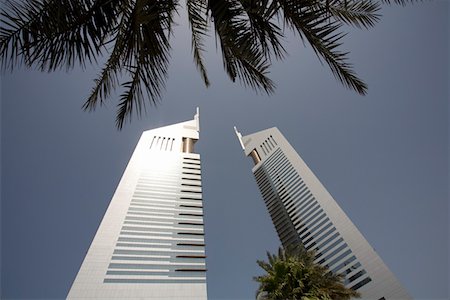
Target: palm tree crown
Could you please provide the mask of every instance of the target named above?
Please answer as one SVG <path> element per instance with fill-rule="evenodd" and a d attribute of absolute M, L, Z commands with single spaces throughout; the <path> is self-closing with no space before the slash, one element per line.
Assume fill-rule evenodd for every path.
<path fill-rule="evenodd" d="M 343 283 L 343 276 L 331 273 L 326 267 L 314 263 L 314 253 L 306 251 L 303 247 L 299 246 L 286 249 L 279 248 L 278 255 L 267 253 L 268 262 L 258 260 L 257 263 L 267 274 L 260 276 L 254 278 L 260 285 L 257 291 L 257 299 L 266 300 L 330 300 L 334 299 L 345 300 L 354 297 L 359 297 L 359 293 L 351 289 L 345 287 Z"/>
<path fill-rule="evenodd" d="M 0 43 L 0 61 L 3 69 L 13 69 L 14 65 L 23 64 L 46 72 L 96 62 L 98 58 L 106 54 L 107 59 L 83 107 L 87 110 L 92 110 L 103 103 L 115 88 L 122 87 L 116 120 L 116 124 L 120 129 L 133 112 L 139 113 L 146 107 L 145 94 L 153 105 L 159 101 L 166 81 L 171 47 L 169 38 L 174 24 L 174 16 L 181 6 L 178 0 L 5 0 L 1 10 Z M 348 52 L 339 50 L 344 35 L 343 24 L 363 28 L 371 27 L 380 19 L 379 10 L 382 3 L 393 3 L 404 4 L 413 0 L 196 0 L 186 0 L 185 6 L 191 30 L 193 59 L 206 86 L 209 82 L 203 58 L 205 37 L 212 26 L 220 47 L 225 71 L 232 81 L 238 80 L 245 86 L 271 94 L 275 86 L 267 75 L 272 59 L 283 59 L 285 52 L 283 37 L 286 30 L 291 30 L 297 33 L 300 39 L 311 46 L 319 58 L 327 63 L 335 77 L 347 87 L 365 95 L 367 89 L 366 84 L 356 76 L 348 59 Z"/>

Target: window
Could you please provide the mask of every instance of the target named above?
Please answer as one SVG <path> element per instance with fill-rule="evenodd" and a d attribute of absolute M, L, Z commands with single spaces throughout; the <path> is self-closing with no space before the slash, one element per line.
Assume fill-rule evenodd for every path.
<path fill-rule="evenodd" d="M 372 278 L 368 277 L 358 283 L 351 287 L 352 290 L 356 290 L 360 288 L 365 285 L 371 281 L 371 279 Z"/>

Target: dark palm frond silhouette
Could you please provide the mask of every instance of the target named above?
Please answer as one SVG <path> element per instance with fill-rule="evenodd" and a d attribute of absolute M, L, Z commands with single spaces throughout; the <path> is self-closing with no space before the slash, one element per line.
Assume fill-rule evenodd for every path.
<path fill-rule="evenodd" d="M 116 121 L 117 128 L 122 128 L 125 121 L 130 120 L 132 113 L 140 114 L 148 103 L 153 106 L 160 100 L 166 82 L 171 50 L 170 38 L 175 16 L 182 6 L 178 0 L 5 0 L 0 15 L 0 62 L 3 70 L 12 70 L 19 65 L 37 68 L 42 71 L 50 72 L 60 69 L 70 69 L 77 65 L 97 63 L 98 58 L 106 56 L 106 62 L 95 81 L 94 85 L 82 108 L 92 110 L 103 104 L 116 88 L 122 87 L 123 92 L 120 96 Z M 321 61 L 326 63 L 335 77 L 345 86 L 361 94 L 366 94 L 367 86 L 356 74 L 348 60 L 348 52 L 340 50 L 345 34 L 343 26 L 353 26 L 357 28 L 371 28 L 380 19 L 380 5 L 393 3 L 403 5 L 416 0 L 192 0 L 188 0 L 184 3 L 191 32 L 193 60 L 206 86 L 210 84 L 203 56 L 205 49 L 204 38 L 213 31 L 221 51 L 224 68 L 229 78 L 255 90 L 271 94 L 276 86 L 268 76 L 272 61 L 283 59 L 286 54 L 283 37 L 288 30 L 295 31 L 304 43 L 310 45 Z"/>

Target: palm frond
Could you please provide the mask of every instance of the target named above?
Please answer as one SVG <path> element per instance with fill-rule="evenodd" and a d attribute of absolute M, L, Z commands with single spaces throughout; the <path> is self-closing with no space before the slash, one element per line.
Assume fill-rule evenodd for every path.
<path fill-rule="evenodd" d="M 421 2 L 424 0 L 380 0 L 385 4 L 395 4 L 399 5 L 404 6 L 411 3 L 417 2 Z"/>
<path fill-rule="evenodd" d="M 45 14 L 45 5 L 40 1 L 19 2 L 10 0 L 3 3 L 0 14 L 1 18 L 0 35 L 0 53 L 1 65 L 3 69 L 8 69 L 13 70 L 14 66 L 22 64 L 25 60 L 24 56 L 27 52 L 27 46 L 30 42 L 29 31 L 30 24 L 41 16 Z"/>
<path fill-rule="evenodd" d="M 258 261 L 258 265 L 263 266 L 265 274 L 254 278 L 259 284 L 256 294 L 257 299 L 340 299 L 344 300 L 360 296 L 358 292 L 344 286 L 343 279 L 343 275 L 338 275 L 329 272 L 327 268 L 314 262 L 314 252 L 307 251 L 300 243 L 297 247 L 279 248 L 277 255 L 268 253 L 269 263 Z"/>
<path fill-rule="evenodd" d="M 340 0 L 336 1 L 333 1 L 326 7 L 329 11 L 333 17 L 344 22 L 345 24 L 354 26 L 358 28 L 369 28 L 374 26 L 379 20 L 381 15 L 379 14 L 380 6 L 378 2 L 374 2 L 370 0 L 349 0 L 345 1 Z"/>
<path fill-rule="evenodd" d="M 4 51 L 12 53 L 25 62 L 27 66 L 35 66 L 44 71 L 53 71 L 62 67 L 71 68 L 76 64 L 83 66 L 87 63 L 95 62 L 102 46 L 102 41 L 115 25 L 117 20 L 117 13 L 120 8 L 120 1 L 102 0 L 93 1 L 89 0 L 76 1 L 68 0 L 29 0 L 21 2 L 8 1 L 5 8 L 2 12 L 2 18 L 7 26 L 1 30 L 0 39 L 2 46 L 1 57 L 4 63 L 8 56 Z"/>
<path fill-rule="evenodd" d="M 208 24 L 207 19 L 207 4 L 206 0 L 187 0 L 186 3 L 189 23 L 190 23 L 192 37 L 191 38 L 191 45 L 195 64 L 200 73 L 203 80 L 206 86 L 209 86 L 210 83 L 208 78 L 207 73 L 202 56 L 202 54 L 204 51 L 204 46 L 203 37 L 206 36 L 207 28 Z"/>
<path fill-rule="evenodd" d="M 293 0 L 282 0 L 281 3 L 285 20 L 288 26 L 294 29 L 299 33 L 301 38 L 305 38 L 320 59 L 323 58 L 330 68 L 334 76 L 345 86 L 358 92 L 363 95 L 367 93 L 367 85 L 360 79 L 356 75 L 352 68 L 352 66 L 348 61 L 348 52 L 343 52 L 336 49 L 342 45 L 341 39 L 346 35 L 340 31 L 342 24 L 338 21 L 329 20 L 327 9 L 320 9 L 310 6 L 303 6 L 300 2 Z"/>
<path fill-rule="evenodd" d="M 269 271 L 271 268 L 271 264 L 261 260 L 257 260 L 257 264 L 263 269 L 266 271 Z"/>
<path fill-rule="evenodd" d="M 131 72 L 133 76 L 131 81 L 126 82 L 121 85 L 126 89 L 120 97 L 116 118 L 116 127 L 120 129 L 123 127 L 125 121 L 130 118 L 136 104 L 140 104 L 143 102 L 140 73 L 140 69 L 135 67 L 133 72 L 132 70 Z M 138 109 L 139 107 L 142 105 L 138 105 Z"/>
<path fill-rule="evenodd" d="M 77 65 L 84 66 L 89 63 L 96 63 L 99 56 L 105 53 L 109 55 L 82 109 L 91 110 L 103 104 L 115 89 L 120 87 L 124 90 L 120 97 L 116 123 L 119 129 L 135 112 L 139 115 L 146 108 L 146 104 L 155 105 L 160 99 L 165 86 L 170 55 L 169 38 L 172 34 L 173 16 L 177 10 L 179 0 L 3 0 L 0 15 L 0 68 L 13 70 L 15 66 L 23 64 L 27 67 L 35 67 L 43 71 L 52 71 L 63 68 L 69 69 Z M 264 91 L 271 95 L 276 85 L 268 76 L 272 60 L 282 60 L 286 54 L 283 37 L 286 28 L 298 33 L 303 43 L 309 43 L 321 62 L 325 62 L 335 77 L 345 86 L 362 94 L 367 93 L 367 86 L 356 74 L 348 59 L 348 52 L 340 50 L 345 34 L 344 25 L 370 29 L 379 19 L 380 4 L 393 4 L 404 5 L 422 0 L 193 0 L 186 0 L 186 8 L 191 31 L 191 44 L 194 62 L 206 87 L 210 84 L 203 56 L 205 49 L 204 38 L 208 35 L 209 23 L 213 23 L 214 34 L 221 50 L 224 69 L 230 79 L 256 91 Z M 280 257 L 288 257 L 286 253 L 279 253 Z"/>
<path fill-rule="evenodd" d="M 285 57 L 286 51 L 281 40 L 283 35 L 280 27 L 275 23 L 276 19 L 275 17 L 280 8 L 277 1 L 263 0 L 259 1 L 249 0 L 239 0 L 245 12 L 248 19 L 254 42 L 259 44 L 266 57 L 270 59 L 271 54 L 273 53 L 277 59 L 281 59 Z"/>
<path fill-rule="evenodd" d="M 253 41 L 255 37 L 252 33 L 247 19 L 245 19 L 245 11 L 240 3 L 236 0 L 210 0 L 208 5 L 214 25 L 216 34 L 220 42 L 224 67 L 231 80 L 235 81 L 236 77 L 246 86 L 252 87 L 255 91 L 262 90 L 269 94 L 273 92 L 274 88 L 274 84 L 267 76 L 270 64 L 263 52 L 258 44 Z"/>
<path fill-rule="evenodd" d="M 121 96 L 121 100 L 118 106 L 118 111 L 116 119 L 116 126 L 121 129 L 125 121 L 131 118 L 133 110 L 139 115 L 145 108 L 142 85 L 144 85 L 150 104 L 156 104 L 159 100 L 167 78 L 167 71 L 169 60 L 170 43 L 169 42 L 170 31 L 173 23 L 173 15 L 176 10 L 177 2 L 173 1 L 160 0 L 156 1 L 148 0 L 137 0 L 129 18 L 129 27 L 124 38 L 125 46 L 122 56 L 124 65 L 130 74 L 132 80 L 124 83 L 125 92 Z"/>
<path fill-rule="evenodd" d="M 117 29 L 116 28 L 116 33 L 113 39 L 114 43 L 113 49 L 99 77 L 93 81 L 95 84 L 89 96 L 82 107 L 85 110 L 93 111 L 99 102 L 101 106 L 106 99 L 119 83 L 118 75 L 122 71 L 124 54 L 131 30 L 130 25 L 131 24 L 130 20 L 132 9 L 131 5 L 125 3 L 122 9 L 122 17 Z"/>

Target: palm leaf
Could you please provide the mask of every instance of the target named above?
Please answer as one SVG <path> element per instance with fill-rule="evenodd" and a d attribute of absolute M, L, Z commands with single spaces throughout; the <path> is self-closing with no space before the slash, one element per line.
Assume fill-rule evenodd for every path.
<path fill-rule="evenodd" d="M 314 263 L 314 259 L 315 253 L 307 251 L 300 243 L 298 246 L 290 247 L 285 249 L 280 247 L 278 251 L 278 255 L 268 253 L 269 263 L 258 261 L 258 265 L 262 266 L 265 274 L 254 278 L 259 284 L 256 294 L 257 299 L 348 299 L 361 296 L 357 292 L 344 286 L 343 281 L 343 275 L 337 275 L 332 273 L 325 267 Z"/>
<path fill-rule="evenodd" d="M 77 63 L 84 67 L 87 62 L 91 63 L 96 61 L 102 47 L 102 39 L 115 26 L 117 18 L 117 12 L 120 6 L 120 1 L 101 0 L 93 1 L 85 0 L 81 1 L 65 0 L 30 0 L 22 2 L 8 1 L 1 13 L 2 19 L 7 26 L 2 28 L 0 34 L 1 50 L 0 54 L 4 66 L 12 66 L 15 62 L 12 56 L 24 62 L 29 66 L 35 66 L 44 71 L 53 71 L 62 67 L 71 68 Z"/>
<path fill-rule="evenodd" d="M 125 51 L 131 30 L 130 26 L 131 22 L 130 20 L 131 16 L 132 8 L 129 4 L 125 4 L 122 8 L 122 15 L 120 23 L 116 29 L 116 33 L 113 39 L 114 43 L 113 49 L 99 77 L 94 80 L 95 85 L 91 91 L 91 93 L 83 105 L 83 109 L 86 110 L 92 111 L 96 108 L 98 101 L 102 105 L 106 99 L 119 83 L 118 75 L 123 68 L 123 61 Z"/>
<path fill-rule="evenodd" d="M 130 27 L 125 31 L 124 42 L 125 46 L 123 52 L 123 62 L 132 80 L 121 85 L 125 90 L 121 97 L 116 118 L 116 125 L 120 130 L 127 119 L 130 119 L 133 111 L 140 115 L 145 108 L 142 85 L 144 85 L 148 98 L 150 104 L 156 104 L 159 100 L 166 81 L 170 47 L 169 38 L 173 21 L 173 15 L 176 9 L 177 3 L 173 1 L 160 0 L 156 1 L 148 0 L 138 0 L 132 10 L 128 22 Z"/>
<path fill-rule="evenodd" d="M 284 18 L 287 25 L 296 30 L 302 39 L 306 39 L 320 59 L 324 59 L 330 68 L 334 76 L 345 86 L 354 90 L 363 95 L 367 93 L 367 85 L 360 79 L 356 75 L 352 68 L 352 66 L 348 61 L 348 52 L 343 52 L 336 49 L 342 45 L 341 39 L 346 35 L 340 30 L 342 25 L 339 21 L 331 20 L 328 15 L 328 11 L 324 8 L 319 8 L 313 5 L 303 6 L 302 3 L 294 0 L 281 0 L 280 3 L 283 9 Z"/>
<path fill-rule="evenodd" d="M 278 60 L 284 58 L 286 51 L 282 43 L 281 39 L 283 35 L 280 27 L 274 23 L 276 20 L 275 16 L 278 12 L 280 8 L 276 1 L 262 0 L 263 1 L 247 0 L 239 0 L 246 14 L 246 18 L 248 18 L 250 29 L 253 35 L 253 42 L 259 44 L 264 55 L 269 59 L 272 53 L 273 53 Z"/>
<path fill-rule="evenodd" d="M 267 77 L 268 71 L 269 63 L 259 45 L 254 43 L 254 38 L 247 20 L 245 18 L 245 11 L 240 3 L 236 0 L 209 0 L 208 5 L 214 25 L 216 34 L 220 42 L 224 67 L 231 80 L 235 81 L 237 77 L 244 85 L 252 88 L 256 91 L 260 89 L 264 90 L 268 94 L 272 93 L 274 89 L 274 83 Z"/>
<path fill-rule="evenodd" d="M 157 105 L 165 87 L 170 54 L 169 38 L 172 34 L 173 16 L 178 8 L 178 0 L 4 0 L 0 15 L 0 64 L 2 69 L 12 70 L 17 64 L 37 68 L 43 71 L 52 71 L 63 68 L 70 69 L 77 65 L 97 63 L 98 57 L 106 53 L 108 57 L 82 109 L 92 110 L 105 102 L 117 87 L 123 90 L 119 100 L 116 124 L 119 129 L 136 112 L 139 116 L 146 108 L 146 104 Z M 404 5 L 422 0 L 194 0 L 186 0 L 187 15 L 191 31 L 193 60 L 206 86 L 210 84 L 203 57 L 205 49 L 204 38 L 208 35 L 209 25 L 212 21 L 214 33 L 221 50 L 223 66 L 228 76 L 233 82 L 237 80 L 244 86 L 271 94 L 276 86 L 268 76 L 272 60 L 285 58 L 284 37 L 286 28 L 299 34 L 300 39 L 311 45 L 320 61 L 326 63 L 335 77 L 345 86 L 362 94 L 367 93 L 367 86 L 356 74 L 348 60 L 348 52 L 340 50 L 345 34 L 344 25 L 360 28 L 370 28 L 379 21 L 380 4 L 395 4 Z M 280 257 L 286 257 L 284 253 L 279 253 Z"/>
<path fill-rule="evenodd" d="M 187 0 L 186 3 L 189 23 L 191 28 L 192 40 L 191 45 L 193 53 L 195 63 L 197 67 L 206 86 L 210 84 L 205 67 L 202 56 L 202 52 L 204 52 L 204 46 L 203 37 L 206 36 L 207 26 L 207 4 L 206 0 Z"/>
<path fill-rule="evenodd" d="M 329 11 L 333 17 L 344 22 L 345 24 L 354 26 L 358 28 L 369 28 L 374 26 L 378 22 L 380 18 L 380 14 L 378 14 L 380 7 L 379 2 L 374 2 L 370 0 L 344 0 L 346 1 L 338 0 L 330 1 L 326 7 Z"/>
<path fill-rule="evenodd" d="M 387 4 L 395 4 L 404 6 L 408 4 L 416 2 L 420 2 L 424 0 L 381 0 L 382 3 Z"/>

